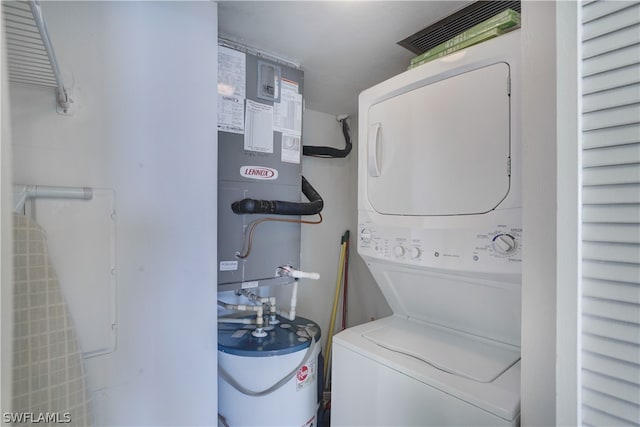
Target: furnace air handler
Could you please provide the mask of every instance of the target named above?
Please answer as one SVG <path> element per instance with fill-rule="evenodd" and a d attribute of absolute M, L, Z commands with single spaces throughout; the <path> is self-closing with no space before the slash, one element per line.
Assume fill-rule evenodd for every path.
<path fill-rule="evenodd" d="M 239 47 L 220 46 L 218 74 L 219 179 L 218 184 L 218 305 L 231 313 L 218 314 L 218 371 L 219 419 L 222 425 L 295 425 L 312 427 L 316 425 L 322 374 L 322 362 L 319 326 L 312 321 L 296 315 L 297 283 L 298 278 L 319 279 L 319 274 L 299 271 L 301 222 L 316 223 L 320 220 L 304 219 L 320 213 L 323 206 L 322 198 L 301 174 L 303 89 L 303 72 L 295 68 Z M 278 310 L 274 287 L 293 283 L 288 310 Z M 282 411 L 282 402 L 286 402 L 288 410 Z"/>
<path fill-rule="evenodd" d="M 300 222 L 270 221 L 251 226 L 262 219 L 274 217 L 300 219 L 296 211 L 277 212 L 283 204 L 290 203 L 295 207 L 303 201 L 301 168 L 302 146 L 302 119 L 304 76 L 301 70 L 239 47 L 220 46 L 219 64 L 218 171 L 218 291 L 254 288 L 292 283 L 293 277 L 277 275 L 277 267 L 285 265 L 300 267 L 300 238 L 301 226 Z"/>

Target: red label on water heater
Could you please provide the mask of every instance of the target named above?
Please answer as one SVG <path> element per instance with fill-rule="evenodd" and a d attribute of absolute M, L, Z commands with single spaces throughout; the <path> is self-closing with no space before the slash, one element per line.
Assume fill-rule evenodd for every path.
<path fill-rule="evenodd" d="M 308 366 L 304 365 L 299 369 L 299 370 L 297 374 L 298 381 L 303 381 L 307 379 L 309 369 Z"/>
<path fill-rule="evenodd" d="M 311 361 L 298 369 L 296 376 L 296 388 L 298 392 L 309 385 L 315 384 L 316 370 L 315 366 L 315 362 Z"/>
<path fill-rule="evenodd" d="M 261 180 L 273 180 L 277 179 L 278 175 L 278 171 L 275 169 L 259 166 L 242 166 L 240 169 L 240 175 L 247 178 Z"/>

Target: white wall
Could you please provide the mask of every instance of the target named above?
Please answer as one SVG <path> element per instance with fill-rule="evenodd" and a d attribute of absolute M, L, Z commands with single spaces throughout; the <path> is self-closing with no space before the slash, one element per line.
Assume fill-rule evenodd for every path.
<path fill-rule="evenodd" d="M 11 407 L 12 367 L 13 343 L 12 337 L 13 329 L 13 241 L 11 196 L 12 188 L 12 159 L 11 150 L 8 87 L 6 62 L 4 52 L 0 52 L 3 55 L 0 60 L 0 99 L 2 111 L 0 117 L 0 256 L 0 346 L 1 350 L 0 355 L 0 409 L 2 413 L 10 411 Z M 0 46 L 4 46 L 4 20 L 0 18 Z"/>
<path fill-rule="evenodd" d="M 319 281 L 301 280 L 298 295 L 298 313 L 319 323 L 325 344 L 327 338 L 338 270 L 341 236 L 348 229 L 351 233 L 348 291 L 348 327 L 360 324 L 375 318 L 383 317 L 392 314 L 377 285 L 357 252 L 357 114 L 347 120 L 350 126 L 353 148 L 348 157 L 341 159 L 325 159 L 303 156 L 303 174 L 324 199 L 323 223 L 319 225 L 303 225 L 301 241 L 301 265 L 304 270 L 318 272 L 322 275 Z M 304 145 L 325 146 L 343 148 L 345 144 L 340 125 L 335 116 L 307 109 L 304 114 Z M 335 322 L 339 330 L 341 319 L 341 309 Z"/>
<path fill-rule="evenodd" d="M 577 421 L 577 335 L 578 243 L 577 98 L 577 34 L 576 5 L 571 2 L 528 2 L 522 2 L 523 70 L 523 228 L 527 241 L 523 271 L 522 369 L 522 392 L 521 415 L 522 424 L 529 426 L 574 425 Z"/>
<path fill-rule="evenodd" d="M 557 222 L 558 226 L 556 247 L 559 258 L 556 283 L 557 300 L 556 335 L 556 425 L 563 426 L 580 425 L 579 375 L 581 370 L 580 315 L 582 254 L 581 253 L 581 196 L 579 190 L 581 186 L 581 141 L 579 137 L 581 105 L 581 91 L 579 87 L 580 65 L 579 58 L 579 11 L 582 2 L 558 2 L 556 7 L 557 45 L 557 62 L 556 75 L 559 90 L 556 98 L 557 112 L 557 141 L 558 205 Z"/>
<path fill-rule="evenodd" d="M 216 364 L 216 221 L 217 139 L 216 118 L 217 48 L 217 4 L 212 2 L 43 2 L 44 13 L 63 74 L 73 87 L 77 113 L 71 118 L 55 114 L 53 91 L 17 85 L 12 86 L 11 101 L 15 179 L 17 183 L 99 187 L 115 189 L 117 216 L 116 234 L 118 347 L 113 354 L 86 359 L 96 422 L 108 425 L 215 425 L 217 409 Z"/>

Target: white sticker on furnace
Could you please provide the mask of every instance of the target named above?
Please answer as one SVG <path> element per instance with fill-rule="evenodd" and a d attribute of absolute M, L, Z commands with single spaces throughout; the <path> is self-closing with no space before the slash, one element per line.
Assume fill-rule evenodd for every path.
<path fill-rule="evenodd" d="M 251 281 L 249 282 L 242 282 L 241 287 L 243 289 L 247 289 L 256 288 L 259 286 L 259 282 L 257 281 Z"/>
<path fill-rule="evenodd" d="M 238 268 L 238 261 L 220 261 L 219 270 L 222 271 L 236 271 Z"/>

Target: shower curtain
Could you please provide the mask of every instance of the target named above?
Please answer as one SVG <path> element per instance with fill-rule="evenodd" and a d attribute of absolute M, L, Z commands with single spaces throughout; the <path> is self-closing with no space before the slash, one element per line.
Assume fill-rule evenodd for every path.
<path fill-rule="evenodd" d="M 12 412 L 40 420 L 39 424 L 63 422 L 73 426 L 88 426 L 93 424 L 91 414 L 82 357 L 78 345 L 75 329 L 53 267 L 48 255 L 45 231 L 27 216 L 15 214 L 14 219 L 14 308 Z"/>

